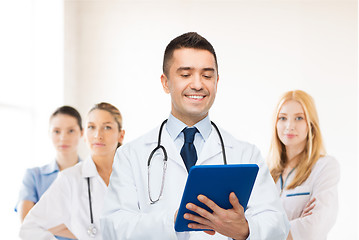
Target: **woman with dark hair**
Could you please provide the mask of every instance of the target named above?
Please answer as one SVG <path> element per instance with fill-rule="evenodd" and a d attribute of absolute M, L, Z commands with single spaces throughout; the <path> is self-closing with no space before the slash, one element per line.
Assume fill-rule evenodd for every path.
<path fill-rule="evenodd" d="M 101 240 L 100 217 L 102 211 L 103 203 L 112 170 L 112 165 L 115 153 L 118 147 L 122 144 L 124 136 L 124 131 L 122 128 L 122 118 L 118 109 L 109 103 L 99 103 L 94 106 L 87 115 L 85 133 L 85 140 L 90 150 L 90 157 L 76 165 L 61 172 L 52 185 L 26 217 L 20 231 L 20 236 L 22 239 L 37 240 L 44 240 L 55 239 L 53 235 L 61 235 L 66 228 L 72 233 L 74 238 L 83 239 L 94 239 Z"/>
<path fill-rule="evenodd" d="M 27 169 L 26 173 L 23 179 L 17 206 L 14 209 L 20 213 L 21 222 L 25 217 L 33 206 L 37 203 L 45 191 L 46 191 L 56 178 L 59 172 L 69 167 L 73 166 L 80 161 L 78 154 L 78 148 L 79 142 L 83 134 L 82 123 L 81 117 L 78 111 L 72 107 L 68 106 L 62 106 L 55 110 L 55 112 L 51 115 L 49 123 L 49 131 L 52 142 L 56 152 L 56 157 L 52 162 L 44 166 Z M 59 239 L 68 239 L 66 238 L 56 237 Z"/>

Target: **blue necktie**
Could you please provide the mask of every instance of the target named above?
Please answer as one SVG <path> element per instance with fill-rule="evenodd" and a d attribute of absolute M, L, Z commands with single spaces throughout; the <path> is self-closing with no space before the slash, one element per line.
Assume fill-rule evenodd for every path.
<path fill-rule="evenodd" d="M 184 143 L 180 153 L 184 162 L 188 172 L 192 166 L 196 164 L 197 159 L 197 155 L 195 147 L 193 143 L 195 134 L 198 131 L 197 128 L 187 128 L 187 127 L 183 130 L 184 136 Z"/>

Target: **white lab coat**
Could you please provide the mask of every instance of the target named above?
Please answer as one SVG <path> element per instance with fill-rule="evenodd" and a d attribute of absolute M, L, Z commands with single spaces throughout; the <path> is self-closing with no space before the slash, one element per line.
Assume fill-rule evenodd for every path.
<path fill-rule="evenodd" d="M 321 158 L 320 158 L 314 166 L 310 175 L 306 181 L 296 188 L 288 190 L 284 189 L 280 197 L 290 222 L 291 228 L 290 230 L 294 240 L 325 240 L 329 231 L 334 226 L 338 211 L 338 196 L 337 187 L 339 180 L 340 172 L 338 162 L 332 157 L 326 156 Z M 307 203 L 315 197 L 316 198 L 315 205 L 311 215 L 301 218 L 300 216 Z M 286 186 L 288 186 L 295 176 L 295 170 L 293 173 L 289 175 Z M 276 184 L 279 191 L 280 191 L 281 185 L 279 180 Z"/>
<path fill-rule="evenodd" d="M 229 239 L 217 233 L 214 237 L 201 232 L 194 232 L 176 233 L 174 229 L 174 215 L 179 206 L 188 174 L 179 152 L 176 148 L 167 130 L 163 128 L 161 143 L 166 148 L 168 155 L 168 164 L 165 179 L 165 184 L 162 197 L 156 204 L 150 204 L 148 193 L 148 178 L 147 162 L 151 151 L 157 146 L 158 132 L 158 127 L 146 135 L 120 148 L 116 153 L 108 191 L 105 199 L 104 212 L 101 218 L 101 225 L 103 232 L 103 238 L 107 240 L 144 239 L 168 240 L 173 239 Z M 249 224 L 251 240 L 258 239 L 262 240 L 269 239 L 277 240 L 286 238 L 289 228 L 288 221 L 280 201 L 273 181 L 258 149 L 253 145 L 236 140 L 226 132 L 221 130 L 225 145 L 228 164 L 241 163 L 257 163 L 260 168 L 245 215 Z M 223 164 L 221 145 L 216 131 L 213 129 L 198 158 L 196 165 Z M 163 161 L 155 157 L 151 164 L 151 193 L 153 199 L 157 198 L 160 189 L 163 171 Z"/>
<path fill-rule="evenodd" d="M 25 218 L 20 230 L 20 238 L 26 240 L 42 240 L 57 239 L 47 229 L 63 224 L 80 240 L 89 239 L 102 240 L 99 217 L 102 212 L 104 197 L 108 187 L 98 173 L 95 165 L 90 157 L 85 161 L 81 162 L 70 168 L 61 171 L 54 182 L 30 211 Z M 91 194 L 94 223 L 97 228 L 98 232 L 95 238 L 90 238 L 87 231 L 91 221 L 90 216 L 89 199 L 88 192 L 87 177 L 90 177 Z"/>

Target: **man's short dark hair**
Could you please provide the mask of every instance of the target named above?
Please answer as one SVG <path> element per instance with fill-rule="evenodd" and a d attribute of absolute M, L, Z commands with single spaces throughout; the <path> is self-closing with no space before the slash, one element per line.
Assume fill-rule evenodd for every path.
<path fill-rule="evenodd" d="M 210 42 L 209 42 L 203 37 L 197 33 L 195 32 L 188 32 L 177 37 L 170 42 L 167 46 L 165 50 L 163 62 L 163 72 L 167 77 L 170 66 L 170 62 L 172 58 L 173 54 L 174 51 L 178 49 L 185 48 L 190 48 L 197 49 L 206 50 L 213 54 L 215 60 L 215 64 L 217 72 L 218 72 L 218 66 L 216 54 L 214 49 Z"/>

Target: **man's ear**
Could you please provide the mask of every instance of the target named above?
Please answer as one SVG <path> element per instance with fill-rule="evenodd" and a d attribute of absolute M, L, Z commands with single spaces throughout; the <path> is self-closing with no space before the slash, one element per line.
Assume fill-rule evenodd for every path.
<path fill-rule="evenodd" d="M 161 82 L 164 90 L 167 94 L 170 93 L 168 86 L 168 80 L 167 76 L 163 73 L 161 76 Z"/>

